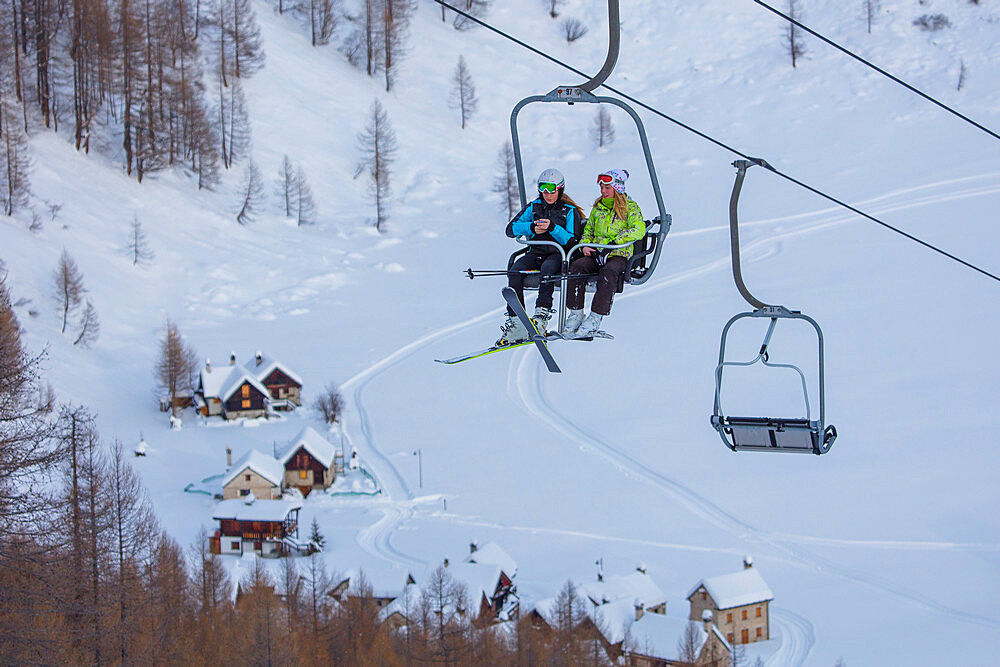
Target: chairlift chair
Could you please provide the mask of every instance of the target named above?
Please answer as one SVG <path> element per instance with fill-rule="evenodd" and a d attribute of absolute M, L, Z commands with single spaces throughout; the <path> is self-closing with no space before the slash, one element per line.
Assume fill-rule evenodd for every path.
<path fill-rule="evenodd" d="M 746 171 L 750 166 L 757 165 L 772 168 L 763 160 L 737 160 L 733 164 L 738 170 L 730 202 L 730 222 L 733 274 L 738 290 L 754 310 L 737 314 L 728 321 L 723 330 L 720 346 L 719 361 L 716 367 L 714 410 L 710 421 L 728 448 L 734 451 L 762 451 L 822 454 L 829 450 L 837 436 L 836 427 L 825 423 L 824 341 L 821 327 L 811 317 L 779 305 L 768 305 L 756 299 L 748 290 L 741 276 L 737 216 L 737 203 Z M 805 418 L 734 416 L 723 413 L 721 398 L 724 369 L 728 366 L 751 366 L 758 363 L 770 368 L 782 368 L 794 370 L 800 378 L 805 404 Z M 813 326 L 818 338 L 818 381 L 819 419 L 813 419 L 805 375 L 796 365 L 770 362 L 768 348 L 778 320 L 804 320 Z M 757 356 L 750 361 L 726 361 L 726 343 L 731 326 L 742 318 L 769 318 L 770 322 Z"/>

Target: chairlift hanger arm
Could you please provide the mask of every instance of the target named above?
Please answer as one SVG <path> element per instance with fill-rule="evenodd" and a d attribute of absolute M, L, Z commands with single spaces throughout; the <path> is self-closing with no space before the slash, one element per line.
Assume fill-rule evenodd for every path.
<path fill-rule="evenodd" d="M 774 170 L 765 160 L 758 158 L 751 158 L 747 160 L 738 160 L 732 163 L 738 169 L 731 196 L 729 209 L 730 221 L 732 268 L 735 283 L 740 293 L 749 304 L 757 310 L 776 307 L 759 300 L 751 294 L 746 286 L 742 276 L 738 227 L 738 202 L 746 172 L 750 166 L 757 165 Z"/>

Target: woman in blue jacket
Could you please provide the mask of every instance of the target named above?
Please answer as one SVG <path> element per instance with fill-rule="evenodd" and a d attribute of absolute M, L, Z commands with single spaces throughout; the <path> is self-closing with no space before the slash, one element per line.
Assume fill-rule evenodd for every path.
<path fill-rule="evenodd" d="M 539 175 L 537 183 L 539 197 L 530 203 L 507 225 L 506 234 L 512 238 L 523 236 L 532 241 L 555 241 L 567 251 L 577 243 L 585 220 L 581 208 L 564 192 L 564 177 L 557 169 L 546 169 Z M 530 245 L 528 251 L 514 262 L 508 274 L 508 285 L 515 290 L 520 301 L 524 306 L 524 271 L 539 270 L 541 279 L 559 273 L 561 269 L 561 255 L 556 247 L 549 245 Z M 539 333 L 544 333 L 546 326 L 554 313 L 553 300 L 554 283 L 542 280 L 539 284 L 533 320 Z M 508 306 L 507 318 L 501 327 L 501 335 L 496 345 L 505 345 L 528 339 L 528 333 L 521 322 Z"/>

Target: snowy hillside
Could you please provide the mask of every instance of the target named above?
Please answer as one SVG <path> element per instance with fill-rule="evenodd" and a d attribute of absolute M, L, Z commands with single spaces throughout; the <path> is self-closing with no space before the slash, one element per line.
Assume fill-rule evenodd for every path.
<path fill-rule="evenodd" d="M 247 360 L 257 349 L 274 355 L 302 375 L 306 405 L 331 381 L 340 384 L 346 403 L 343 428 L 329 437 L 358 454 L 381 485 L 381 496 L 307 498 L 299 523 L 321 522 L 330 569 L 366 568 L 377 581 L 393 581 L 464 553 L 470 540 L 495 541 L 516 560 L 522 606 L 554 595 L 566 580 L 591 581 L 601 558 L 608 573 L 628 573 L 640 561 L 667 595 L 668 616 L 687 615 L 686 594 L 699 579 L 736 571 L 747 553 L 774 593 L 774 637 L 762 654 L 773 664 L 949 664 L 959 650 L 966 664 L 992 663 L 1000 621 L 992 601 L 1000 594 L 996 416 L 1000 285 L 760 169 L 749 171 L 740 205 L 744 279 L 757 297 L 806 312 L 822 325 L 826 342 L 827 415 L 841 435 L 825 457 L 731 453 L 709 425 L 719 338 L 727 318 L 748 308 L 734 287 L 729 261 L 728 206 L 736 156 L 656 116 L 642 114 L 673 228 L 653 279 L 620 295 L 605 323 L 615 340 L 551 345 L 564 373 L 551 375 L 530 347 L 451 367 L 432 361 L 491 344 L 501 321 L 500 279 L 465 279 L 465 268 L 502 268 L 516 245 L 503 235 L 504 217 L 491 187 L 514 103 L 578 78 L 481 28 L 456 32 L 430 0 L 419 0 L 395 90 L 349 65 L 334 47 L 313 48 L 300 24 L 256 0 L 267 65 L 246 83 L 255 158 L 270 188 L 283 156 L 302 164 L 316 197 L 318 224 L 297 228 L 269 201 L 270 213 L 244 228 L 235 222 L 242 164 L 212 193 L 176 172 L 161 172 L 137 185 L 112 157 L 77 153 L 66 136 L 40 132 L 32 137 L 34 195 L 63 207 L 35 233 L 22 218 L 0 220 L 0 253 L 30 350 L 48 350 L 44 373 L 62 401 L 92 406 L 105 439 L 148 443 L 148 456 L 135 461 L 166 529 L 183 545 L 212 524 L 213 500 L 183 488 L 225 471 L 225 449 L 270 451 L 321 418 L 308 407 L 266 424 L 206 422 L 186 410 L 182 430 L 170 430 L 155 397 L 153 370 L 165 318 L 173 319 L 202 358 Z M 996 274 L 1000 269 L 1000 143 L 812 38 L 794 70 L 782 41 L 783 21 L 749 0 L 691 2 L 623 1 L 621 56 L 609 84 L 746 153 Z M 885 0 L 869 36 L 859 2 L 801 0 L 802 21 L 996 131 L 1000 124 L 1000 6 L 964 0 Z M 623 112 L 612 109 L 618 139 L 600 151 L 588 139 L 593 108 L 548 106 L 523 112 L 520 129 L 527 176 L 553 165 L 567 174 L 567 192 L 587 208 L 596 198 L 595 174 L 617 166 L 633 173 L 628 189 L 649 217 L 655 209 L 636 136 Z M 494 2 L 485 20 L 585 71 L 597 71 L 606 56 L 607 8 L 602 0 L 566 0 L 560 12 L 589 26 L 587 36 L 568 45 L 540 0 Z M 399 141 L 388 229 L 375 232 L 356 141 L 375 98 L 385 106 Z M 78 263 L 102 322 L 101 337 L 90 350 L 73 347 L 50 300 L 53 271 L 64 248 Z M 797 386 L 778 376 L 747 375 L 728 386 L 732 410 L 775 412 L 798 409 Z M 802 364 L 815 381 L 815 342 L 804 327 L 776 334 L 771 360 Z M 459 55 L 469 63 L 480 105 L 464 132 L 448 101 Z M 134 267 L 125 250 L 132 219 L 141 220 L 156 259 Z M 734 357 L 753 358 L 763 330 L 751 325 L 731 342 Z M 952 26 L 932 33 L 912 24 L 921 14 L 946 14 Z"/>

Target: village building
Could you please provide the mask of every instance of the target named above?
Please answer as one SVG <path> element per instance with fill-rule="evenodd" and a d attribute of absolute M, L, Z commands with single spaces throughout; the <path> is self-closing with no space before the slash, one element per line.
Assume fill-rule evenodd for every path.
<path fill-rule="evenodd" d="M 245 367 L 261 384 L 265 386 L 271 399 L 272 406 L 276 409 L 293 409 L 293 406 L 301 406 L 302 379 L 288 367 L 280 362 L 257 351 L 252 361 L 247 363 Z"/>
<path fill-rule="evenodd" d="M 267 388 L 245 368 L 236 364 L 235 355 L 231 355 L 229 366 L 213 367 L 210 360 L 206 360 L 205 366 L 200 373 L 194 399 L 194 404 L 198 412 L 204 416 L 221 416 L 225 419 L 247 418 L 252 419 L 266 415 L 270 396 Z"/>
<path fill-rule="evenodd" d="M 245 498 L 222 500 L 217 506 L 212 518 L 221 523 L 210 540 L 211 553 L 227 555 L 240 555 L 252 553 L 265 557 L 278 557 L 293 553 L 306 553 L 308 546 L 298 541 L 298 513 L 302 506 L 300 501 L 268 500 L 257 500 L 251 495 Z"/>
<path fill-rule="evenodd" d="M 751 559 L 746 557 L 742 571 L 701 580 L 691 590 L 687 597 L 690 603 L 690 620 L 699 620 L 706 609 L 712 613 L 718 627 L 725 635 L 729 643 L 746 644 L 770 639 L 769 620 L 769 604 L 773 599 L 773 594 L 757 570 L 753 568 Z"/>
<path fill-rule="evenodd" d="M 327 595 L 339 604 L 345 604 L 350 597 L 371 597 L 377 610 L 382 610 L 400 597 L 402 591 L 405 587 L 414 584 L 414 579 L 407 574 L 404 584 L 396 571 L 388 571 L 368 570 L 363 572 L 359 567 L 346 571 L 331 588 Z"/>
<path fill-rule="evenodd" d="M 222 480 L 223 500 L 235 499 L 251 496 L 260 499 L 276 499 L 282 496 L 285 468 L 272 457 L 252 449 L 231 466 Z M 231 456 L 227 449 L 227 457 Z"/>
<path fill-rule="evenodd" d="M 662 667 L 678 665 L 693 665 L 709 667 L 729 667 L 731 660 L 732 648 L 714 624 L 711 614 L 707 613 L 701 623 L 695 623 L 687 619 L 672 617 L 661 614 L 644 614 L 629 626 L 630 648 L 625 648 L 623 652 L 627 664 L 639 667 Z M 690 651 L 690 655 L 681 655 L 682 648 Z"/>
<path fill-rule="evenodd" d="M 298 488 L 305 498 L 313 489 L 327 489 L 335 480 L 335 468 L 336 448 L 311 427 L 306 427 L 292 439 L 277 460 L 283 469 L 283 478 L 285 486 Z"/>
<path fill-rule="evenodd" d="M 642 602 L 645 611 L 651 613 L 666 614 L 667 597 L 652 578 L 647 574 L 645 566 L 640 564 L 635 571 L 625 575 L 613 575 L 606 578 L 602 572 L 598 574 L 597 580 L 583 584 L 579 588 L 580 592 L 588 597 L 594 605 L 601 605 L 623 599 Z"/>

